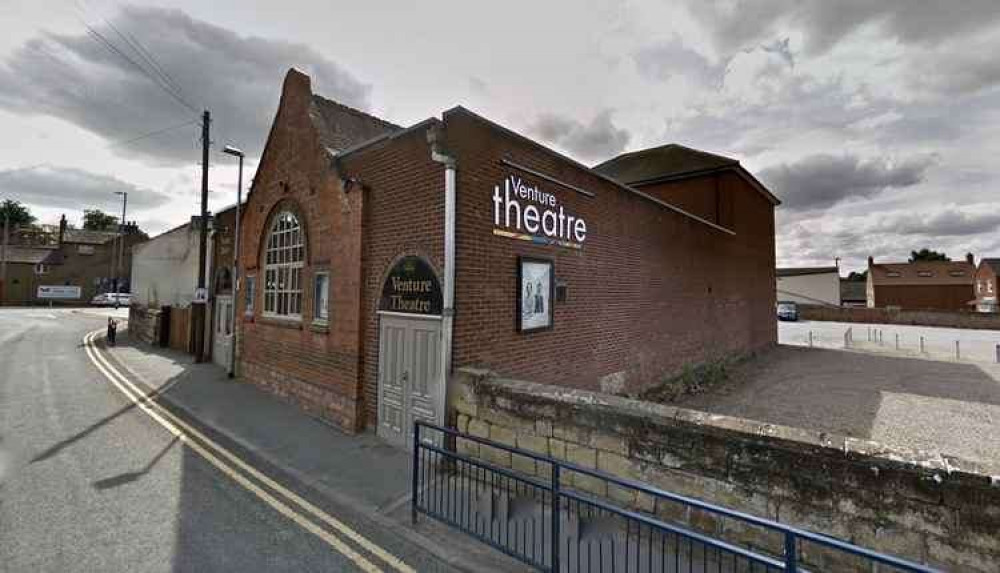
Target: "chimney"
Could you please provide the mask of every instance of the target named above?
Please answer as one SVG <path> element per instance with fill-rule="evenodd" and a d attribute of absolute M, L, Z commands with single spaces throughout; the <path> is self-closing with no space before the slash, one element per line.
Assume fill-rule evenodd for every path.
<path fill-rule="evenodd" d="M 966 259 L 969 264 L 975 266 L 974 259 L 974 255 L 970 252 L 966 254 Z"/>
<path fill-rule="evenodd" d="M 67 221 L 64 213 L 61 217 L 59 225 L 58 244 L 60 245 L 63 243 L 66 229 L 67 229 Z"/>
<path fill-rule="evenodd" d="M 869 268 L 870 267 L 874 264 L 874 260 L 872 256 L 869 256 L 867 260 L 868 264 Z"/>

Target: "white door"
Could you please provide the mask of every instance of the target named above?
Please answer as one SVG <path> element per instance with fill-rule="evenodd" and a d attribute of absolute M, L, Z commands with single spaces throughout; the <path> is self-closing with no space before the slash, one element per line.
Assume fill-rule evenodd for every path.
<path fill-rule="evenodd" d="M 418 419 L 437 424 L 441 424 L 444 384 L 440 363 L 440 347 L 441 325 L 439 318 L 404 317 L 384 314 L 380 318 L 379 370 L 378 375 L 378 436 L 395 445 L 408 448 L 412 445 L 414 421 Z"/>
<path fill-rule="evenodd" d="M 231 295 L 217 295 L 214 302 L 215 312 L 215 320 L 214 324 L 212 356 L 215 363 L 228 368 L 230 365 L 233 335 L 232 308 L 233 301 Z"/>

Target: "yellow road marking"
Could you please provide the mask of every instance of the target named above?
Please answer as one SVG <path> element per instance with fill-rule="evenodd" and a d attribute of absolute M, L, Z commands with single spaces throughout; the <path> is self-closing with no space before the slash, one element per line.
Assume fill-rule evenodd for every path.
<path fill-rule="evenodd" d="M 261 473 L 238 457 L 162 407 L 118 371 L 92 344 L 93 338 L 101 329 L 84 336 L 85 350 L 99 371 L 133 402 L 160 424 L 225 474 L 280 512 L 325 541 L 366 571 L 379 571 L 374 565 L 335 537 L 235 471 L 197 442 L 192 437 L 213 449 L 238 467 L 379 558 L 391 567 L 401 573 L 416 573 L 412 567 L 298 495 Z"/>

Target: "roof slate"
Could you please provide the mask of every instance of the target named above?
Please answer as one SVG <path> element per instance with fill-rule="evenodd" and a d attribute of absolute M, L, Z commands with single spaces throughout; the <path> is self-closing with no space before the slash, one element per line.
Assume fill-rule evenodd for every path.
<path fill-rule="evenodd" d="M 979 263 L 989 266 L 995 274 L 1000 274 L 1000 258 L 982 258 Z"/>
<path fill-rule="evenodd" d="M 919 261 L 911 263 L 878 263 L 869 265 L 869 273 L 875 286 L 898 285 L 973 285 L 976 267 L 963 259 L 963 261 Z M 962 272 L 962 276 L 952 276 L 953 273 Z M 899 276 L 889 276 L 889 273 L 899 273 Z M 931 273 L 930 276 L 919 276 L 923 273 Z"/>
<path fill-rule="evenodd" d="M 594 170 L 629 185 L 671 176 L 686 174 L 739 165 L 738 160 L 698 150 L 677 144 L 668 144 L 662 146 L 626 153 L 594 166 Z"/>
<path fill-rule="evenodd" d="M 7 247 L 6 259 L 8 263 L 19 263 L 36 264 L 44 262 L 49 256 L 55 252 L 54 248 L 40 247 L 12 246 L 11 245 Z"/>
<path fill-rule="evenodd" d="M 62 242 L 71 243 L 91 244 L 98 245 L 106 243 L 117 237 L 117 233 L 113 231 L 101 231 L 78 229 L 72 229 L 66 228 Z"/>
<path fill-rule="evenodd" d="M 313 94 L 310 114 L 318 130 L 322 144 L 331 151 L 336 152 L 342 151 L 363 142 L 384 134 L 399 131 L 404 128 L 371 115 L 317 95 Z"/>
<path fill-rule="evenodd" d="M 839 273 L 839 268 L 835 266 L 830 267 L 808 267 L 786 268 L 776 268 L 776 276 L 780 277 L 795 276 L 819 274 Z"/>

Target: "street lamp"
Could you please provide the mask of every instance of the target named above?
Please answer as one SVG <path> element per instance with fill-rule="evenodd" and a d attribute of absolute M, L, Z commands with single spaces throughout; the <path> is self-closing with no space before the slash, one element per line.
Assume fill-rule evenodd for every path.
<path fill-rule="evenodd" d="M 235 363 L 239 329 L 236 320 L 236 310 L 238 298 L 239 276 L 238 260 L 240 249 L 240 228 L 242 193 L 242 180 L 244 153 L 240 149 L 227 145 L 222 152 L 237 157 L 239 161 L 237 192 L 235 232 L 232 269 L 233 300 L 230 305 L 231 309 L 231 323 L 233 330 L 232 348 L 230 350 L 230 362 L 228 376 L 232 379 L 235 375 Z"/>
<path fill-rule="evenodd" d="M 122 208 L 122 214 L 119 226 L 119 253 L 112 254 L 117 258 L 115 278 L 115 308 L 119 308 L 120 296 L 120 287 L 121 279 L 120 277 L 124 260 L 124 239 L 125 223 L 127 203 L 127 191 L 114 191 L 114 194 L 121 195 L 123 199 Z"/>

